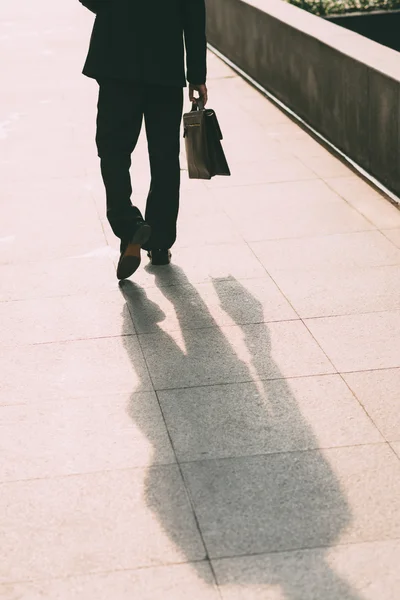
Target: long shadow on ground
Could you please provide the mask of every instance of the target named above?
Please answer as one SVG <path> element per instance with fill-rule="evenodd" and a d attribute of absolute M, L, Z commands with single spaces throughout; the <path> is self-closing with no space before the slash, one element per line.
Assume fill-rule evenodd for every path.
<path fill-rule="evenodd" d="M 193 388 L 191 398 L 197 398 L 199 405 L 188 411 L 182 403 L 182 412 L 176 424 L 160 402 L 174 442 L 179 428 L 178 456 L 183 474 L 205 545 L 205 558 L 215 560 L 217 582 L 223 587 L 232 583 L 241 587 L 244 599 L 257 587 L 262 590 L 260 598 L 291 600 L 361 600 L 360 596 L 332 569 L 325 558 L 327 549 L 335 544 L 351 520 L 350 508 L 335 474 L 318 446 L 318 442 L 310 426 L 305 420 L 294 395 L 271 355 L 271 343 L 268 326 L 243 325 L 243 306 L 256 317 L 255 322 L 264 323 L 263 308 L 259 301 L 236 281 L 240 301 L 226 290 L 226 281 L 214 280 L 214 285 L 222 309 L 241 330 L 245 359 L 239 358 L 214 320 L 212 336 L 211 359 L 203 364 L 214 375 L 221 356 L 224 362 L 224 372 L 240 373 L 240 380 L 248 383 Z M 145 320 L 158 330 L 156 351 L 161 362 L 168 352 L 169 378 L 181 377 L 182 365 L 198 363 L 198 339 L 205 329 L 187 329 L 188 320 L 197 323 L 212 318 L 205 303 L 180 269 L 175 266 L 154 270 L 156 284 L 173 306 L 181 326 L 182 339 L 179 345 L 157 325 L 166 317 L 162 310 L 147 298 L 146 291 L 127 281 L 121 287 L 130 311 L 137 323 Z M 175 510 L 167 493 L 160 499 L 156 472 L 149 468 L 146 480 L 146 501 L 164 530 L 189 562 L 193 554 L 192 546 L 183 542 L 181 532 L 181 514 Z M 268 554 L 257 569 L 219 558 Z M 168 285 L 172 268 L 191 294 L 183 293 L 181 286 Z M 257 381 L 265 371 L 266 359 L 275 374 L 273 380 Z M 199 454 L 186 463 L 185 454 L 179 455 L 181 445 Z M 157 441 L 148 427 L 144 432 L 154 447 L 154 458 L 157 458 Z M 271 589 L 276 587 L 281 591 L 276 597 Z M 284 552 L 307 549 L 300 553 Z"/>

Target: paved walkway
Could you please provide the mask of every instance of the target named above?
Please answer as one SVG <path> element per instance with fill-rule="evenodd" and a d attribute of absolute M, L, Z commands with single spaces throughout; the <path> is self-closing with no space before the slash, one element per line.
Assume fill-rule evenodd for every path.
<path fill-rule="evenodd" d="M 117 246 L 104 219 L 104 198 L 93 141 L 97 86 L 79 75 L 93 18 L 76 2 L 35 1 L 0 3 L 0 71 L 1 264 L 0 523 L 0 596 L 2 600 L 275 600 L 398 600 L 400 591 L 400 213 L 214 57 L 210 55 L 210 103 L 219 113 L 234 176 L 209 183 L 189 182 L 184 172 L 180 234 L 171 268 L 144 269 L 119 289 L 115 276 Z M 133 170 L 138 202 L 143 205 L 149 177 L 143 141 L 135 158 Z"/>

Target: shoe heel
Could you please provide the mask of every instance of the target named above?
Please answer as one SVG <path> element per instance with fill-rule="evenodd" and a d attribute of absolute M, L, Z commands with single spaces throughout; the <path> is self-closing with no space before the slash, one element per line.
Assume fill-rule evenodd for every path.
<path fill-rule="evenodd" d="M 151 235 L 151 226 L 146 223 L 144 223 L 136 230 L 130 242 L 132 244 L 137 244 L 141 246 L 146 243 L 149 239 Z"/>

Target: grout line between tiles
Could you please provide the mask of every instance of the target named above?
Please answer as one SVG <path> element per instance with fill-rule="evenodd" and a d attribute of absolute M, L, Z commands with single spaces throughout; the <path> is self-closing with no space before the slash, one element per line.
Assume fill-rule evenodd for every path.
<path fill-rule="evenodd" d="M 200 384 L 162 388 L 140 389 L 134 392 L 130 390 L 123 391 L 119 390 L 116 395 L 153 393 L 160 392 L 171 392 L 185 390 L 207 388 L 225 386 L 242 385 L 252 383 L 255 381 L 267 381 L 265 382 L 284 381 L 321 377 L 331 377 L 349 374 L 372 373 L 374 372 L 400 370 L 400 365 L 393 367 L 382 367 L 374 369 L 367 369 L 344 371 L 336 371 L 303 375 L 299 375 L 284 377 L 278 377 L 255 379 L 247 379 L 225 382 L 217 382 L 206 384 L 207 383 Z M 0 411 L 2 407 L 33 405 L 37 406 L 43 403 L 55 403 L 59 400 L 48 397 L 37 402 L 33 402 L 28 398 L 15 402 L 2 404 L 0 401 Z M 88 393 L 80 395 L 68 395 L 63 397 L 61 401 L 72 400 L 78 400 L 88 398 Z M 112 396 L 112 393 L 103 394 L 99 393 L 99 397 Z"/>
<path fill-rule="evenodd" d="M 301 322 L 308 328 L 306 324 L 307 321 L 322 320 L 330 320 L 349 317 L 358 317 L 381 314 L 394 313 L 400 313 L 400 309 L 374 310 L 366 312 L 347 312 L 343 313 L 318 316 L 305 316 L 301 317 L 298 312 L 283 293 L 274 280 L 271 278 L 273 282 L 298 316 L 297 318 L 275 319 L 230 323 L 219 325 L 216 323 L 208 325 L 202 325 L 190 327 L 179 327 L 168 329 L 162 333 L 171 334 L 182 331 L 197 331 L 221 329 L 245 328 L 260 325 L 270 325 L 286 323 Z M 60 339 L 37 342 L 7 343 L 0 343 L 0 348 L 14 348 L 40 346 L 58 344 L 62 344 L 109 339 L 114 339 L 130 337 L 138 338 L 141 336 L 156 336 L 160 334 L 160 330 L 148 331 L 139 331 L 133 321 L 132 314 L 128 306 L 133 326 L 134 331 L 129 333 L 122 333 L 99 336 L 79 337 L 67 339 Z"/>
<path fill-rule="evenodd" d="M 393 446 L 394 442 L 395 443 L 397 442 L 389 441 L 387 442 L 391 450 L 399 461 L 400 461 L 400 455 L 395 449 Z"/>
<path fill-rule="evenodd" d="M 179 471 L 181 481 L 185 492 L 186 498 L 190 507 L 198 535 L 204 550 L 205 560 L 208 564 L 217 590 L 218 589 L 215 572 L 212 564 L 211 563 L 207 548 L 200 526 L 199 521 L 195 509 L 194 503 L 184 477 L 183 471 L 177 457 L 175 446 L 167 423 L 157 391 L 155 390 L 158 405 L 163 422 L 175 459 L 177 467 Z M 141 351 L 152 386 L 155 389 L 154 383 L 148 363 L 139 338 L 138 338 Z M 133 318 L 129 306 L 128 305 L 128 310 L 133 323 Z M 219 589 L 217 594 L 221 595 Z"/>
<path fill-rule="evenodd" d="M 145 565 L 129 568 L 124 568 L 109 570 L 90 571 L 43 578 L 43 577 L 27 579 L 4 581 L 0 581 L 0 587 L 12 586 L 30 584 L 36 584 L 77 579 L 94 577 L 98 576 L 115 574 L 132 573 L 139 571 L 144 571 L 162 569 L 187 565 L 195 565 L 208 564 L 210 567 L 213 562 L 237 560 L 238 559 L 267 557 L 271 555 L 286 555 L 299 552 L 318 551 L 318 550 L 327 551 L 339 548 L 343 548 L 389 542 L 400 542 L 400 537 L 389 538 L 355 541 L 350 541 L 343 543 L 339 543 L 332 545 L 306 546 L 288 549 L 272 550 L 260 552 L 252 552 L 244 554 L 239 554 L 215 556 L 211 557 L 209 561 L 204 559 L 176 562 L 164 563 L 153 565 Z M 220 585 L 217 580 L 216 586 Z"/>
<path fill-rule="evenodd" d="M 220 456 L 205 458 L 197 458 L 190 460 L 179 460 L 172 442 L 169 430 L 164 420 L 165 425 L 175 458 L 175 462 L 162 462 L 149 465 L 114 468 L 59 474 L 49 476 L 20 478 L 0 481 L 0 487 L 23 483 L 40 482 L 100 475 L 104 474 L 154 470 L 161 469 L 165 467 L 174 468 L 178 469 L 183 479 L 184 487 L 190 501 L 190 506 L 194 512 L 192 500 L 188 491 L 181 467 L 182 466 L 204 463 L 245 461 L 249 459 L 265 458 L 266 459 L 287 454 L 306 454 L 328 451 L 357 448 L 367 448 L 388 446 L 390 444 L 385 441 L 335 446 L 319 447 L 295 450 L 284 450 L 269 452 L 250 453 L 242 455 Z M 197 524 L 197 514 L 195 520 Z"/>

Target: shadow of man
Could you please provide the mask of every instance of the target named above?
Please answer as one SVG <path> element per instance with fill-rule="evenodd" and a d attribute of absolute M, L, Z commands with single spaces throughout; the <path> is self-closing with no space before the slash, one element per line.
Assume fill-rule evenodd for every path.
<path fill-rule="evenodd" d="M 158 329 L 153 350 L 160 364 L 167 361 L 165 382 L 155 381 L 161 408 L 187 488 L 206 549 L 205 557 L 211 559 L 222 592 L 235 586 L 235 599 L 252 597 L 285 600 L 361 600 L 360 596 L 328 564 L 326 554 L 352 520 L 350 508 L 336 476 L 318 445 L 318 440 L 303 415 L 291 384 L 284 378 L 272 356 L 268 323 L 264 323 L 263 305 L 237 280 L 214 280 L 213 285 L 221 308 L 233 325 L 221 330 L 213 319 L 206 304 L 178 267 L 154 270 L 156 285 L 173 306 L 181 328 L 179 344 L 157 325 L 165 318 L 163 311 L 146 297 L 146 292 L 128 281 L 122 288 L 135 324 L 145 321 L 150 330 Z M 156 497 L 157 482 L 150 468 L 146 480 L 146 503 L 156 516 L 163 529 L 189 562 L 193 560 L 193 546 L 182 539 L 181 515 L 172 506 L 169 496 Z M 241 338 L 239 356 L 227 337 L 227 328 Z M 245 567 L 247 555 L 257 556 L 258 568 Z M 169 285 L 171 269 L 179 273 L 180 285 Z M 154 459 L 157 459 L 157 440 L 145 431 L 154 448 Z M 195 329 L 186 326 L 208 321 L 211 326 Z M 273 379 L 266 379 L 266 370 L 273 374 Z M 315 388 L 321 383 L 313 378 Z"/>

